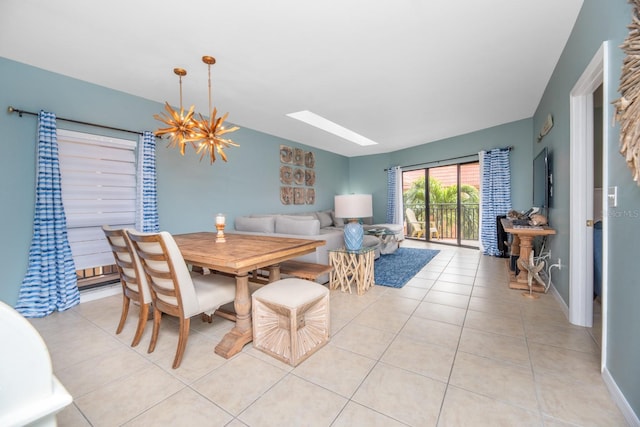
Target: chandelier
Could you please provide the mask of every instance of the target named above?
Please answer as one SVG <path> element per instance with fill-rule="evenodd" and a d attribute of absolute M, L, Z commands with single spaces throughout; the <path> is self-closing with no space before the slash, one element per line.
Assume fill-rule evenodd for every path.
<path fill-rule="evenodd" d="M 191 106 L 185 115 L 182 103 L 182 77 L 187 74 L 186 70 L 179 68 L 174 68 L 174 73 L 179 76 L 180 88 L 180 107 L 179 112 L 175 110 L 166 101 L 165 108 L 167 114 L 163 113 L 154 115 L 155 119 L 165 123 L 167 127 L 158 129 L 155 134 L 160 137 L 166 134 L 170 139 L 168 147 L 179 147 L 181 155 L 185 154 L 186 143 L 190 143 L 202 160 L 207 155 L 212 165 L 216 159 L 216 152 L 226 163 L 227 159 L 224 149 L 230 146 L 240 146 L 224 136 L 239 129 L 239 127 L 224 128 L 224 123 L 228 116 L 228 112 L 221 117 L 217 117 L 217 109 L 212 106 L 211 83 L 211 67 L 216 61 L 212 56 L 203 56 L 202 60 L 208 67 L 208 73 L 209 119 L 204 118 L 202 114 L 198 114 L 199 120 L 194 117 L 194 106 Z"/>

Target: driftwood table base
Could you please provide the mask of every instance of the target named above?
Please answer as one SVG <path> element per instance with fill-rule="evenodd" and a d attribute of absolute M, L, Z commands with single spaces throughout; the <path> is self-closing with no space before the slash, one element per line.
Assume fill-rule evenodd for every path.
<path fill-rule="evenodd" d="M 368 289 L 374 285 L 374 251 L 371 247 L 357 252 L 353 252 L 342 249 L 329 252 L 329 264 L 333 266 L 333 270 L 330 274 L 330 289 L 336 289 L 340 287 L 341 291 L 351 293 L 351 285 L 354 284 L 358 295 L 364 294 Z"/>

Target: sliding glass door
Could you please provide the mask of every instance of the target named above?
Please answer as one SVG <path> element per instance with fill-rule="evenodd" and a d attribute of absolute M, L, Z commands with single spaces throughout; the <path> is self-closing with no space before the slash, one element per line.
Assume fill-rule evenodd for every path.
<path fill-rule="evenodd" d="M 403 172 L 403 192 L 405 207 L 405 216 L 407 228 L 407 237 L 461 246 L 478 247 L 479 209 L 479 193 L 480 185 L 479 162 L 468 163 L 447 165 Z"/>

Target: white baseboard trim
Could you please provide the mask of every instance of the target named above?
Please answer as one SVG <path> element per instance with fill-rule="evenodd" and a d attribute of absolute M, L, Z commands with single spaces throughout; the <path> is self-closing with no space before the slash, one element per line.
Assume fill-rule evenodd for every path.
<path fill-rule="evenodd" d="M 555 287 L 556 286 L 552 284 L 550 288 L 551 293 L 559 303 L 564 313 L 568 321 L 569 319 L 569 308 Z"/>
<path fill-rule="evenodd" d="M 614 380 L 607 368 L 605 367 L 602 373 L 602 377 L 615 404 L 618 406 L 629 425 L 633 427 L 640 427 L 640 420 L 631 407 Z"/>
<path fill-rule="evenodd" d="M 100 299 L 104 298 L 109 296 L 116 295 L 122 292 L 122 287 L 120 283 L 117 283 L 109 286 L 105 286 L 95 289 L 91 289 L 84 291 L 80 291 L 80 303 L 83 303 Z"/>

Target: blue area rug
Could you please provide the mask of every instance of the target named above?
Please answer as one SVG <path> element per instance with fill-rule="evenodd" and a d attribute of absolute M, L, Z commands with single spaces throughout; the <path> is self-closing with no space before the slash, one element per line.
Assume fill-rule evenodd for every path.
<path fill-rule="evenodd" d="M 397 288 L 401 288 L 412 278 L 432 259 L 440 252 L 439 250 L 404 248 L 400 248 L 391 254 L 382 254 L 374 264 L 374 272 L 375 284 Z"/>

